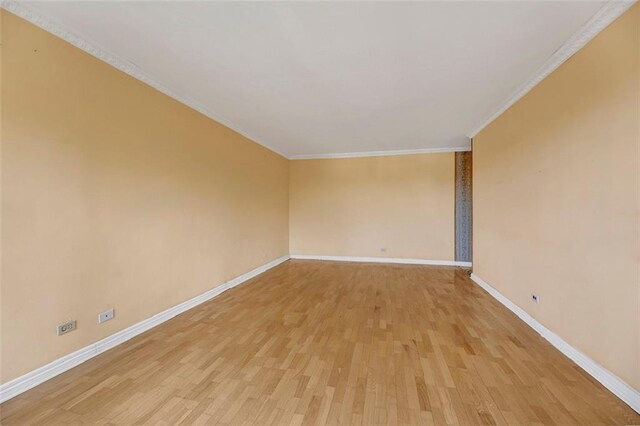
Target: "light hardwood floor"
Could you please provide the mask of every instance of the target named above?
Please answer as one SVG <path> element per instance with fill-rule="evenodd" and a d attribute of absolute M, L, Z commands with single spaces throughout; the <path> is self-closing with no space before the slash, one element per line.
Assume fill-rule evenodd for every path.
<path fill-rule="evenodd" d="M 0 417 L 3 425 L 80 423 L 128 425 L 133 424 L 326 424 L 330 425 L 419 424 L 455 425 L 528 424 L 640 424 L 640 417 L 472 282 L 464 269 L 419 266 L 289 261 L 260 276 L 2 405 Z"/>

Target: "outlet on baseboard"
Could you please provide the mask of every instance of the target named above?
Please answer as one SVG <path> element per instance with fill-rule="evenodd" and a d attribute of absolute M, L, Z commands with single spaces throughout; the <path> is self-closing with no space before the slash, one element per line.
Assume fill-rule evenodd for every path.
<path fill-rule="evenodd" d="M 110 320 L 114 318 L 115 314 L 115 312 L 113 308 L 103 312 L 98 315 L 98 323 L 103 323 Z"/>
<path fill-rule="evenodd" d="M 56 328 L 57 335 L 60 335 L 65 334 L 72 331 L 76 329 L 76 320 L 70 320 L 63 323 L 59 324 Z"/>
<path fill-rule="evenodd" d="M 532 293 L 531 297 L 533 302 L 535 303 L 539 303 L 540 299 L 538 295 L 534 293 Z"/>

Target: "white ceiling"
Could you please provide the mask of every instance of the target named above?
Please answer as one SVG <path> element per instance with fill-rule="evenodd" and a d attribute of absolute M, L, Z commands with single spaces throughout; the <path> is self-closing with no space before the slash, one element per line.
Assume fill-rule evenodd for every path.
<path fill-rule="evenodd" d="M 338 153 L 459 148 L 469 146 L 468 135 L 496 112 L 558 49 L 597 12 L 604 2 L 337 2 L 96 2 L 27 2 L 28 8 L 119 58 L 134 64 L 144 73 L 184 101 L 264 145 L 288 157 Z"/>

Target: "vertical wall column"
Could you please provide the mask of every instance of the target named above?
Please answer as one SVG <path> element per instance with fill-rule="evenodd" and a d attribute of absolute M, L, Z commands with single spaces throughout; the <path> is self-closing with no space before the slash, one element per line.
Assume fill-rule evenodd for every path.
<path fill-rule="evenodd" d="M 455 152 L 455 261 L 472 262 L 472 152 Z"/>

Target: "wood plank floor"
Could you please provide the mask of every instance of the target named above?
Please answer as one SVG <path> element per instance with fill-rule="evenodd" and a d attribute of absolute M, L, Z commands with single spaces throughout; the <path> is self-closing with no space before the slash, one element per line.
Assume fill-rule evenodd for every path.
<path fill-rule="evenodd" d="M 294 424 L 361 425 L 387 424 L 486 425 L 539 424 L 543 425 L 640 424 L 640 417 L 472 282 L 464 269 L 438 267 L 298 261 L 289 261 L 260 276 L 0 406 L 2 424 L 169 424 L 290 425 Z"/>

